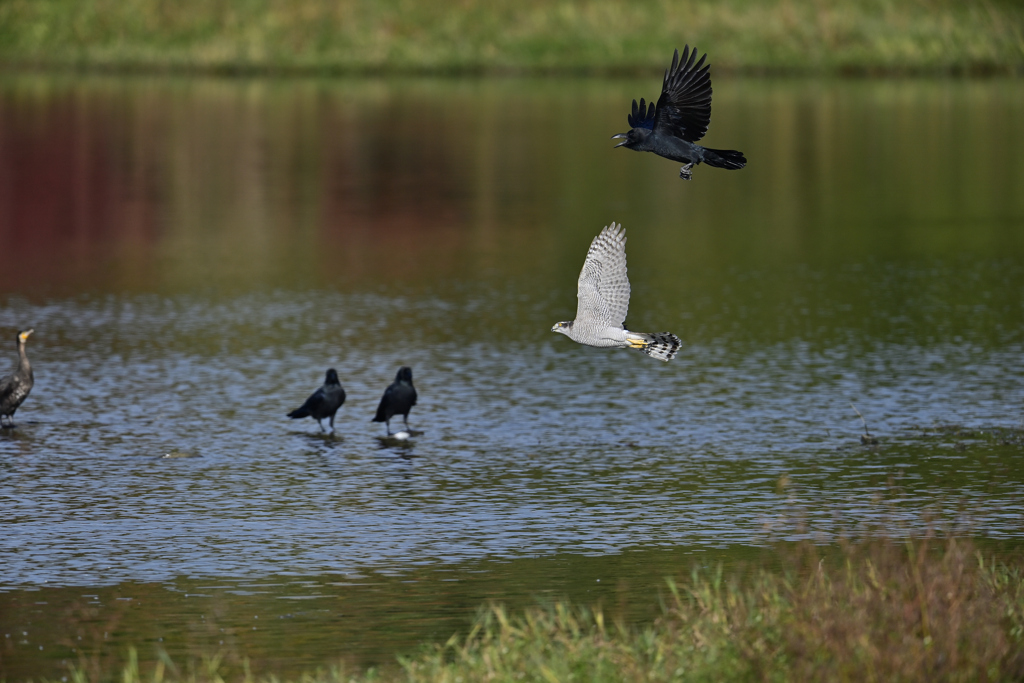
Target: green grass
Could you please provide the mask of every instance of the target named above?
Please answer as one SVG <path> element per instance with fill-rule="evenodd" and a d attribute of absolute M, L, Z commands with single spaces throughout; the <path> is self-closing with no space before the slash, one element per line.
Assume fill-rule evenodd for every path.
<path fill-rule="evenodd" d="M 404 658 L 394 670 L 353 674 L 339 669 L 309 674 L 299 679 L 305 683 L 344 681 L 432 681 L 452 683 L 483 681 L 879 681 L 991 681 L 1024 679 L 1024 557 L 1001 563 L 987 560 L 965 540 L 904 543 L 873 540 L 824 551 L 810 544 L 780 547 L 781 565 L 774 570 L 752 569 L 728 579 L 720 571 L 694 572 L 684 581 L 670 582 L 662 617 L 645 627 L 633 628 L 607 622 L 599 610 L 562 604 L 512 615 L 498 605 L 482 611 L 468 633 Z M 74 672 L 73 683 L 90 683 L 117 678 L 124 683 L 277 680 L 247 671 L 227 671 L 216 657 L 180 672 L 168 660 L 143 673 L 133 657 L 122 672 Z"/>
<path fill-rule="evenodd" d="M 445 4 L 428 0 L 31 0 L 0 0 L 0 63 L 22 67 L 239 72 L 551 72 L 596 73 L 663 70 L 673 48 L 688 43 L 709 51 L 715 68 L 751 72 L 877 73 L 962 72 L 1024 73 L 1024 3 L 1012 0 L 637 0 L 462 0 Z"/>

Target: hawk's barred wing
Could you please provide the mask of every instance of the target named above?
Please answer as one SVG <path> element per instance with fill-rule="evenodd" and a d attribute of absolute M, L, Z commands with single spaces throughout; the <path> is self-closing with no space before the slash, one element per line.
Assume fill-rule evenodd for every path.
<path fill-rule="evenodd" d="M 627 273 L 625 247 L 625 230 L 614 222 L 602 231 L 592 242 L 578 281 L 578 306 L 575 324 L 598 324 L 602 327 L 622 328 L 628 309 L 630 289 Z"/>
<path fill-rule="evenodd" d="M 696 142 L 704 136 L 710 123 L 712 91 L 709 69 L 711 65 L 704 65 L 706 54 L 695 63 L 696 48 L 691 53 L 687 44 L 680 60 L 677 49 L 674 53 L 672 64 L 665 74 L 662 92 L 657 102 L 653 126 L 655 130 L 670 132 L 690 142 Z"/>

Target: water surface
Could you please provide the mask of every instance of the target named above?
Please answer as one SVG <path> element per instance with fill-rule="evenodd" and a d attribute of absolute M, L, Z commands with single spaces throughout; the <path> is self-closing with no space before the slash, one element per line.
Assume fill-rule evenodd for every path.
<path fill-rule="evenodd" d="M 1024 262 L 1024 83 L 1013 81 L 717 81 L 709 146 L 741 148 L 751 164 L 737 173 L 700 166 L 687 184 L 671 162 L 613 147 L 610 135 L 624 130 L 628 102 L 657 84 L 594 80 L 190 80 L 5 76 L 0 81 L 0 330 L 37 329 L 28 346 L 38 381 L 13 430 L 0 431 L 0 632 L 0 677 L 59 676 L 66 661 L 121 656 L 128 643 L 182 657 L 220 647 L 280 672 L 338 661 L 381 662 L 424 638 L 446 639 L 486 598 L 524 604 L 543 596 L 605 602 L 632 620 L 651 615 L 663 577 L 703 564 L 767 561 L 757 549 L 778 539 L 826 542 L 857 531 L 925 532 L 932 524 L 1014 544 L 1022 537 Z M 669 365 L 632 352 L 584 348 L 548 330 L 575 312 L 575 282 L 590 239 L 612 219 L 627 227 L 631 288 L 630 329 L 676 332 L 685 346 Z M 424 433 L 401 446 L 382 442 L 383 426 L 370 422 L 380 395 L 402 363 L 413 367 L 420 400 L 409 422 Z M 328 366 L 337 368 L 348 395 L 332 436 L 283 416 L 319 385 Z M 864 425 L 852 402 L 880 443 L 863 447 Z"/>

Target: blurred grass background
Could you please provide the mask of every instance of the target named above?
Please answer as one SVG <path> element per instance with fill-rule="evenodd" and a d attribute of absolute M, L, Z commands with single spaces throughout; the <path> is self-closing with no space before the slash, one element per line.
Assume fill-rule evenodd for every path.
<path fill-rule="evenodd" d="M 613 73 L 663 70 L 673 48 L 688 43 L 710 53 L 715 69 L 746 72 L 888 74 L 931 73 L 1024 73 L 1024 3 L 1019 0 L 657 0 L 464 0 L 444 3 L 425 0 L 0 0 L 0 63 L 9 68 L 62 68 L 223 72 L 398 73 L 472 73 L 517 72 Z"/>

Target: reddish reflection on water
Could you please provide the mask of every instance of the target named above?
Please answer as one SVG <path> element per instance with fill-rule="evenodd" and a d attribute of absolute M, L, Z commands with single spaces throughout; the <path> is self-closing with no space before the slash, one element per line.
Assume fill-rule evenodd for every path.
<path fill-rule="evenodd" d="M 479 185 L 491 175 L 473 149 L 481 139 L 467 108 L 452 107 L 443 101 L 392 98 L 389 90 L 371 83 L 333 90 L 316 84 L 296 88 L 260 83 L 45 82 L 41 85 L 14 80 L 0 90 L 0 233 L 7 267 L 0 271 L 0 289 L 8 292 L 69 287 L 154 287 L 171 272 L 171 278 L 285 283 L 360 278 L 360 273 L 453 270 L 471 235 L 465 229 L 470 221 L 487 231 L 490 221 L 477 213 L 496 211 Z"/>
<path fill-rule="evenodd" d="M 1024 213 L 1024 163 L 1015 152 L 1023 138 L 1024 89 L 1017 83 L 716 83 L 716 107 L 707 143 L 744 149 L 752 163 L 736 174 L 703 167 L 693 183 L 681 183 L 672 163 L 610 147 L 636 85 L 626 81 L 315 81 L 110 79 L 7 76 L 0 80 L 0 292 L 29 294 L 106 290 L 342 286 L 477 278 L 492 271 L 563 282 L 546 273 L 578 270 L 579 253 L 600 226 L 619 219 L 631 232 L 631 265 L 646 260 L 665 271 L 860 260 L 875 257 L 957 256 L 965 248 L 995 258 L 1024 247 L 1018 225 Z"/>
<path fill-rule="evenodd" d="M 156 206 L 152 196 L 141 196 L 142 175 L 117 154 L 131 143 L 117 124 L 123 120 L 101 104 L 84 102 L 71 91 L 44 97 L 4 89 L 0 109 L 0 239 L 3 245 L 4 266 L 0 271 L 0 288 L 11 290 L 65 281 L 98 255 L 97 245 L 117 243 L 145 258 L 157 238 Z"/>

